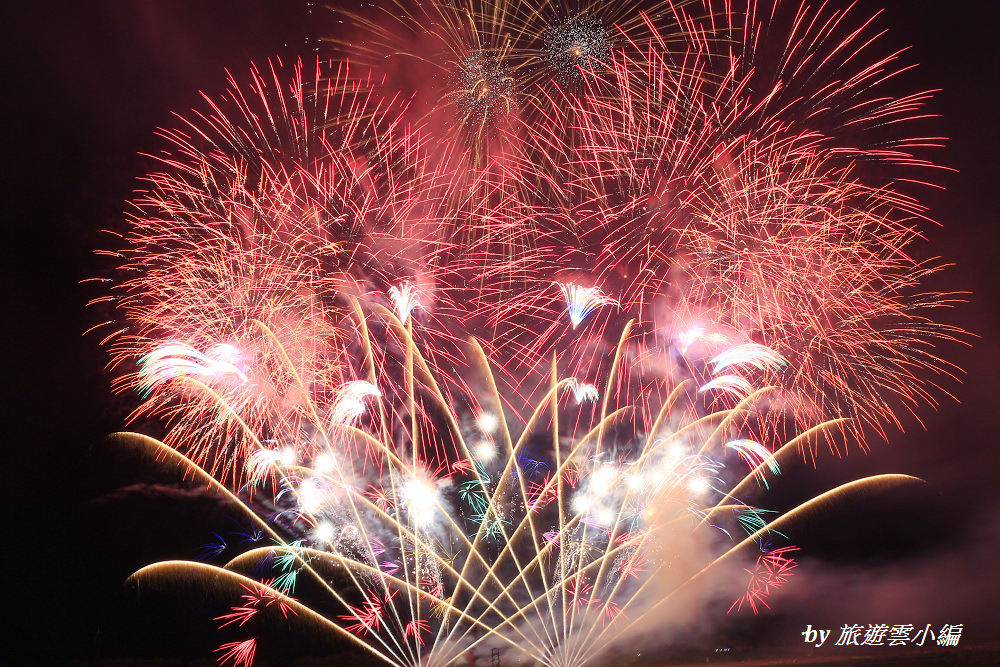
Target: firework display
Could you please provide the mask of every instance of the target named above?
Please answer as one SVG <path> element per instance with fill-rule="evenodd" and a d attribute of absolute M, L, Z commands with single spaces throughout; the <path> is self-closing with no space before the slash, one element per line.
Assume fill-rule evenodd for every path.
<path fill-rule="evenodd" d="M 337 58 L 254 67 L 163 136 L 167 147 L 136 196 L 111 301 L 117 316 L 104 327 L 118 389 L 138 395 L 134 419 L 163 425 L 163 440 L 121 433 L 114 440 L 176 463 L 243 509 L 252 525 L 245 552 L 223 564 L 159 562 L 134 573 L 133 584 L 175 577 L 222 577 L 240 588 L 231 611 L 216 618 L 224 632 L 248 631 L 218 647 L 220 664 L 250 665 L 265 639 L 263 616 L 310 623 L 392 665 L 444 665 L 495 646 L 552 667 L 586 665 L 668 605 L 696 594 L 714 574 L 735 564 L 751 576 L 729 611 L 758 610 L 796 569 L 788 529 L 833 495 L 912 482 L 903 475 L 884 475 L 847 484 L 780 516 L 765 506 L 788 463 L 815 455 L 819 447 L 861 447 L 899 421 L 893 413 L 937 400 L 936 379 L 952 371 L 934 346 L 961 333 L 929 316 L 953 297 L 923 290 L 921 280 L 941 266 L 910 256 L 925 212 L 907 189 L 933 167 L 918 153 L 935 142 L 902 132 L 928 95 L 893 98 L 882 90 L 898 54 L 879 55 L 868 18 L 791 3 L 508 2 L 389 3 L 370 14 L 344 13 L 353 33 L 333 41 Z M 433 70 L 422 91 L 407 90 L 399 72 Z M 221 538 L 202 550 L 207 561 L 227 550 Z"/>

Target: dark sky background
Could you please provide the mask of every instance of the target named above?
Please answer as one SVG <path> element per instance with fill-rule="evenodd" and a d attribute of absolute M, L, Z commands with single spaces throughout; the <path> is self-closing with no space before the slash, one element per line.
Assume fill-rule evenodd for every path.
<path fill-rule="evenodd" d="M 188 526 L 227 520 L 212 502 L 169 486 L 131 495 L 121 487 L 159 481 L 149 467 L 108 451 L 102 438 L 124 426 L 128 402 L 112 397 L 98 336 L 82 334 L 101 319 L 86 303 L 104 292 L 100 284 L 80 282 L 103 274 L 109 265 L 93 252 L 113 244 L 101 229 L 123 230 L 125 201 L 151 163 L 139 153 L 158 149 L 156 127 L 173 125 L 171 114 L 200 106 L 199 90 L 215 96 L 225 87 L 226 68 L 240 75 L 269 57 L 308 55 L 334 27 L 327 12 L 300 3 L 259 0 L 90 1 L 86 2 L 29 2 L 4 10 L 4 82 L 2 168 L 3 278 L 4 429 L 7 577 L 16 598 L 7 606 L 22 647 L 54 659 L 115 654 L 123 602 L 119 584 L 133 571 L 160 558 L 193 558 L 212 531 L 189 535 Z M 873 442 L 872 453 L 824 462 L 818 472 L 803 471 L 802 484 L 819 489 L 866 474 L 900 472 L 924 478 L 930 486 L 921 497 L 866 501 L 850 522 L 835 518 L 817 534 L 802 536 L 814 549 L 783 596 L 789 612 L 769 630 L 777 642 L 794 640 L 806 623 L 965 623 L 965 643 L 986 643 L 1000 636 L 996 556 L 1000 545 L 1000 347 L 997 196 L 1000 83 L 1000 3 L 911 0 L 900 2 L 862 0 L 859 16 L 890 4 L 880 22 L 890 30 L 886 43 L 912 47 L 906 61 L 920 64 L 908 87 L 943 88 L 927 108 L 942 118 L 928 122 L 926 132 L 950 138 L 935 161 L 956 171 L 938 174 L 941 191 L 925 191 L 921 198 L 941 227 L 929 227 L 920 252 L 956 264 L 930 286 L 945 291 L 970 291 L 969 301 L 941 317 L 977 335 L 971 347 L 945 346 L 941 354 L 964 369 L 963 381 L 945 386 L 957 398 L 920 411 L 923 427 L 911 419 L 885 443 Z"/>

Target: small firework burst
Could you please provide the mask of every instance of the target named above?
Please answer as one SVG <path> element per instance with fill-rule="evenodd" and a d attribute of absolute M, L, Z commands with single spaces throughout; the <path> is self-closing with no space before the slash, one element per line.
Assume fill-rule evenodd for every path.
<path fill-rule="evenodd" d="M 505 63 L 502 52 L 474 51 L 456 63 L 456 71 L 452 85 L 451 97 L 456 107 L 460 125 L 470 128 L 469 135 L 481 137 L 499 125 L 506 123 L 517 108 L 517 91 L 515 75 L 510 66 Z"/>
<path fill-rule="evenodd" d="M 611 40 L 605 27 L 597 16 L 590 14 L 576 14 L 546 29 L 543 35 L 546 66 L 563 86 L 582 81 L 584 72 L 595 73 L 606 67 L 611 54 Z"/>

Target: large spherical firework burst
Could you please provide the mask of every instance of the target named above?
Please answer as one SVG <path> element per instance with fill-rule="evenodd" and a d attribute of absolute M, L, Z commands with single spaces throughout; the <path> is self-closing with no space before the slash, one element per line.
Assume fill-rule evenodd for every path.
<path fill-rule="evenodd" d="M 912 154 L 923 141 L 884 133 L 881 124 L 909 121 L 925 94 L 895 100 L 879 92 L 890 57 L 850 77 L 835 56 L 847 50 L 856 59 L 872 47 L 864 30 L 849 30 L 844 14 L 836 13 L 824 24 L 808 9 L 800 9 L 787 50 L 775 56 L 760 47 L 773 27 L 755 15 L 708 13 L 707 25 L 691 19 L 688 49 L 680 55 L 655 39 L 643 53 L 617 52 L 608 64 L 614 75 L 589 77 L 590 95 L 568 94 L 544 98 L 538 114 L 549 122 L 528 126 L 521 160 L 541 167 L 518 172 L 532 179 L 534 218 L 548 220 L 564 263 L 556 280 L 583 280 L 599 286 L 666 339 L 678 342 L 695 327 L 734 341 L 750 341 L 770 346 L 792 360 L 797 372 L 791 387 L 802 398 L 801 414 L 806 422 L 823 413 L 850 417 L 855 436 L 897 422 L 893 410 L 934 399 L 935 379 L 953 370 L 933 352 L 934 342 L 950 338 L 958 331 L 933 322 L 932 309 L 954 301 L 952 295 L 921 292 L 920 281 L 941 266 L 912 259 L 911 247 L 923 209 L 870 164 L 891 165 L 902 173 L 930 165 Z M 552 291 L 541 287 L 520 306 L 551 303 Z"/>
<path fill-rule="evenodd" d="M 311 442 L 316 414 L 330 415 L 338 399 L 336 389 L 345 380 L 343 358 L 349 351 L 340 320 L 351 310 L 343 295 L 376 299 L 392 307 L 389 289 L 412 283 L 417 302 L 429 309 L 436 297 L 427 278 L 447 244 L 437 204 L 447 198 L 447 183 L 425 168 L 421 136 L 399 130 L 401 107 L 386 99 L 370 103 L 365 83 L 351 81 L 344 70 L 320 64 L 313 74 L 275 64 L 269 76 L 254 71 L 248 91 L 233 80 L 229 93 L 182 129 L 164 133 L 172 148 L 159 157 L 164 169 L 147 177 L 148 188 L 139 196 L 123 255 L 122 280 L 114 296 L 124 321 L 109 340 L 116 366 L 123 368 L 122 387 L 140 385 L 148 397 L 138 414 L 161 414 L 173 425 L 166 440 L 237 480 L 254 440 L 239 428 L 223 435 L 208 428 L 222 401 L 253 429 L 256 438 Z M 178 403 L 171 389 L 178 382 L 205 399 Z M 211 351 L 225 344 L 225 360 Z"/>
<path fill-rule="evenodd" d="M 924 95 L 892 98 L 877 89 L 894 56 L 851 69 L 868 56 L 870 40 L 842 14 L 793 6 L 764 14 L 710 3 L 661 3 L 645 14 L 633 3 L 553 3 L 421 3 L 403 12 L 396 29 L 354 14 L 374 73 L 360 76 L 333 62 L 258 70 L 165 136 L 170 145 L 136 199 L 117 287 L 118 324 L 108 339 L 120 387 L 141 393 L 137 416 L 160 416 L 166 424 L 164 443 L 132 435 L 117 441 L 152 449 L 228 495 L 274 543 L 238 556 L 223 567 L 156 565 L 135 574 L 134 581 L 196 575 L 232 581 L 244 590 L 222 626 L 251 622 L 266 607 L 297 615 L 395 665 L 446 665 L 476 646 L 507 646 L 552 667 L 584 664 L 668 602 L 693 593 L 713 573 L 756 550 L 750 585 L 733 606 L 755 605 L 795 567 L 781 529 L 810 514 L 810 502 L 778 520 L 758 504 L 789 458 L 815 448 L 833 431 L 861 436 L 895 422 L 894 406 L 934 400 L 934 375 L 948 371 L 932 344 L 954 332 L 928 318 L 949 297 L 923 291 L 919 282 L 938 267 L 911 259 L 921 207 L 884 174 L 927 167 L 915 154 L 919 141 L 887 135 L 880 127 L 912 118 Z M 436 73 L 430 102 L 393 91 L 396 79 L 377 73 L 384 55 L 424 62 Z M 251 662 L 257 639 L 224 643 L 222 661 Z M 311 581 L 324 600 L 291 600 L 299 579 Z M 855 483 L 839 493 L 910 480 L 893 477 Z M 766 49 L 781 29 L 787 49 Z"/>

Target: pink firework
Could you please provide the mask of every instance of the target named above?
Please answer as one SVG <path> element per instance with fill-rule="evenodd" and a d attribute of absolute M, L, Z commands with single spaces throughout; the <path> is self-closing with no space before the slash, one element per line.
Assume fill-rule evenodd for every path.
<path fill-rule="evenodd" d="M 390 303 L 389 288 L 431 272 L 446 244 L 440 227 L 447 216 L 438 212 L 450 185 L 426 165 L 425 138 L 401 126 L 403 104 L 373 97 L 365 78 L 353 79 L 344 66 L 318 62 L 311 74 L 301 62 L 287 68 L 276 61 L 266 74 L 255 68 L 246 87 L 231 78 L 229 91 L 179 130 L 162 131 L 171 148 L 157 158 L 164 169 L 147 177 L 147 188 L 138 194 L 122 268 L 125 278 L 113 296 L 123 319 L 107 337 L 122 389 L 135 385 L 148 395 L 134 418 L 156 415 L 171 426 L 165 441 L 205 466 L 211 474 L 242 484 L 247 457 L 256 456 L 265 440 L 297 448 L 298 461 L 311 460 L 333 448 L 331 432 L 316 440 L 314 424 L 353 425 L 367 413 L 364 397 L 379 397 L 379 388 L 366 382 L 364 370 L 346 357 L 354 323 L 349 320 L 356 303 Z M 370 359 L 381 365 L 402 358 L 406 332 L 386 328 L 399 351 Z M 261 459 L 249 469 L 251 480 L 261 478 Z M 204 428 L 221 418 L 225 428 Z M 447 355 L 443 345 L 430 346 Z"/>
<path fill-rule="evenodd" d="M 754 614 L 759 613 L 758 604 L 769 607 L 766 600 L 772 593 L 786 583 L 792 574 L 792 570 L 797 567 L 797 561 L 787 554 L 799 550 L 793 546 L 786 546 L 761 555 L 752 569 L 745 569 L 749 577 L 746 592 L 731 605 L 729 612 L 741 610 L 744 604 L 748 604 L 752 609 Z"/>
<path fill-rule="evenodd" d="M 864 442 L 864 433 L 900 423 L 893 411 L 937 400 L 937 380 L 955 370 L 934 352 L 935 345 L 961 335 L 956 329 L 933 322 L 933 309 L 953 303 L 954 295 L 922 291 L 921 282 L 941 265 L 913 260 L 911 247 L 920 235 L 914 224 L 926 214 L 904 187 L 919 179 L 933 166 L 917 153 L 940 142 L 905 135 L 929 93 L 895 97 L 884 91 L 898 54 L 880 52 L 874 29 L 849 13 L 791 3 L 767 10 L 755 2 L 746 10 L 705 0 L 704 7 L 677 9 L 686 33 L 686 47 L 656 35 L 612 53 L 606 73 L 587 75 L 589 95 L 548 91 L 535 97 L 542 123 L 528 125 L 521 160 L 541 168 L 522 172 L 532 178 L 536 216 L 549 220 L 562 274 L 583 274 L 620 300 L 622 310 L 638 319 L 637 329 L 652 337 L 710 322 L 714 328 L 733 331 L 737 342 L 774 355 L 760 370 L 784 377 L 798 403 L 793 409 L 799 426 L 829 415 L 848 418 L 844 427 Z M 787 22 L 792 31 L 780 39 L 789 47 L 773 54 L 762 48 L 775 26 Z M 704 360 L 681 351 L 688 373 L 703 373 Z M 578 353 L 570 365 L 593 366 L 601 351 Z M 523 339 L 530 355 L 549 343 L 545 335 Z M 523 308 L 535 303 L 539 317 L 546 312 L 537 296 L 524 295 Z M 882 174 L 892 168 L 901 176 L 888 183 Z M 866 171 L 859 163 L 883 165 Z M 849 73 L 844 63 L 860 63 Z"/>
<path fill-rule="evenodd" d="M 695 579 L 779 533 L 771 511 L 746 504 L 749 493 L 764 494 L 793 448 L 876 431 L 898 422 L 893 410 L 935 400 L 937 377 L 950 371 L 932 346 L 959 333 L 928 318 L 951 297 L 926 291 L 921 282 L 939 266 L 912 259 L 924 211 L 907 190 L 931 166 L 919 156 L 927 143 L 903 132 L 927 95 L 892 98 L 881 85 L 896 55 L 878 55 L 868 21 L 853 23 L 849 14 L 790 2 L 773 7 L 708 0 L 653 3 L 657 13 L 633 12 L 639 0 L 604 1 L 574 14 L 563 1 L 401 2 L 399 25 L 425 37 L 428 53 L 452 57 L 421 61 L 450 75 L 426 82 L 434 100 L 393 90 L 393 74 L 349 72 L 347 65 L 269 63 L 160 134 L 167 146 L 136 198 L 112 300 L 118 308 L 107 337 L 119 389 L 138 393 L 135 420 L 159 419 L 166 431 L 165 444 L 137 436 L 118 438 L 176 462 L 250 513 L 258 538 L 274 539 L 220 566 L 190 567 L 208 578 L 237 577 L 247 594 L 217 619 L 223 626 L 255 626 L 267 615 L 290 619 L 301 606 L 273 589 L 326 597 L 305 619 L 399 667 L 448 665 L 485 640 L 510 646 L 549 666 L 586 663 Z M 729 610 L 758 609 L 794 570 L 793 546 L 766 551 L 750 569 L 747 590 Z M 717 558 L 714 540 L 694 539 L 689 560 L 668 557 L 689 526 L 692 532 L 744 529 L 749 537 Z M 387 47 L 395 33 L 353 13 L 372 50 Z M 222 645 L 220 662 L 252 663 L 257 639 Z M 374 61 L 414 58 L 404 40 Z M 712 551 L 710 565 L 681 572 L 701 547 Z M 252 572 L 262 585 L 248 588 L 239 572 Z"/>
<path fill-rule="evenodd" d="M 242 642 L 234 642 L 221 645 L 216 651 L 226 651 L 219 658 L 220 664 L 224 664 L 228 661 L 232 659 L 234 667 L 250 667 L 253 663 L 254 658 L 256 651 L 256 637 Z"/>

